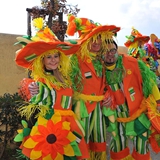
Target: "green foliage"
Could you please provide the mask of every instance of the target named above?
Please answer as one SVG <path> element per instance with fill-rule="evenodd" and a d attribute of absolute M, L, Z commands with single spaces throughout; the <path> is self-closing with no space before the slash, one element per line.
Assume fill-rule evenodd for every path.
<path fill-rule="evenodd" d="M 21 118 L 17 110 L 19 106 L 21 106 L 23 104 L 23 100 L 21 98 L 18 94 L 18 93 L 13 94 L 7 93 L 6 93 L 2 96 L 0 96 L 0 143 L 3 144 L 4 148 L 6 148 L 7 144 L 8 144 L 12 143 L 15 135 L 19 126 L 21 123 Z"/>

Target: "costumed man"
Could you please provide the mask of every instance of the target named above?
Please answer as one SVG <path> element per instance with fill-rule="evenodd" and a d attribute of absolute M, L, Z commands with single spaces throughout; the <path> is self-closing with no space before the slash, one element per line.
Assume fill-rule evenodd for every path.
<path fill-rule="evenodd" d="M 30 83 L 32 81 L 38 85 L 39 89 L 38 93 L 32 97 L 28 97 L 27 101 L 19 109 L 20 114 L 29 122 L 33 125 L 29 125 L 25 120 L 22 120 L 22 124 L 24 128 L 18 131 L 18 135 L 13 139 L 17 142 L 21 142 L 20 151 L 18 156 L 20 159 L 49 160 L 80 160 L 89 158 L 89 153 L 87 145 L 84 138 L 84 131 L 79 122 L 76 116 L 72 110 L 72 101 L 73 93 L 71 81 L 69 75 L 69 59 L 67 55 L 74 54 L 78 49 L 80 45 L 71 44 L 66 42 L 62 42 L 57 39 L 52 31 L 46 26 L 44 26 L 44 22 L 42 18 L 33 19 L 33 23 L 38 30 L 35 36 L 30 38 L 33 40 L 28 42 L 23 48 L 17 51 L 15 60 L 17 65 L 27 69 L 31 70 L 31 76 Z M 26 84 L 28 88 L 28 83 L 26 80 Z"/>
<path fill-rule="evenodd" d="M 160 94 L 156 84 L 156 77 L 154 73 L 148 68 L 144 62 L 126 54 L 118 54 L 117 51 L 118 47 L 115 41 L 108 41 L 106 51 L 103 56 L 104 62 L 106 69 L 105 74 L 107 83 L 110 87 L 114 96 L 115 100 L 116 121 L 114 124 L 117 129 L 112 136 L 110 147 L 110 154 L 111 160 L 143 160 L 141 159 L 149 160 L 151 159 L 150 155 L 149 146 L 149 139 L 151 130 L 151 125 L 155 127 L 156 129 L 160 128 L 157 122 L 158 116 L 160 109 Z M 130 154 L 130 150 L 128 146 L 128 137 L 133 141 L 133 151 L 131 156 Z M 130 43 L 132 43 L 134 39 L 131 40 Z M 153 116 L 155 118 L 153 121 Z M 148 40 L 148 37 L 145 38 Z"/>
<path fill-rule="evenodd" d="M 85 138 L 89 148 L 90 152 L 90 160 L 102 160 L 106 159 L 106 126 L 104 117 L 108 114 L 107 110 L 103 109 L 102 110 L 102 106 L 109 105 L 108 101 L 109 99 L 112 101 L 111 97 L 108 98 L 108 91 L 109 90 L 105 91 L 106 87 L 104 73 L 103 64 L 101 60 L 101 56 L 103 49 L 106 44 L 106 40 L 111 41 L 113 36 L 116 36 L 116 33 L 121 29 L 113 25 L 101 25 L 90 20 L 86 18 L 79 18 L 69 14 L 68 19 L 69 24 L 66 32 L 68 36 L 73 36 L 78 31 L 79 38 L 77 39 L 77 43 L 82 47 L 78 50 L 75 55 L 70 56 L 72 67 L 71 76 L 74 92 L 75 90 L 74 98 L 75 102 L 74 109 L 75 114 L 77 115 L 82 122 L 82 126 L 84 126 L 85 132 Z M 106 96 L 106 99 L 103 98 Z M 104 101 L 102 104 L 102 100 Z"/>

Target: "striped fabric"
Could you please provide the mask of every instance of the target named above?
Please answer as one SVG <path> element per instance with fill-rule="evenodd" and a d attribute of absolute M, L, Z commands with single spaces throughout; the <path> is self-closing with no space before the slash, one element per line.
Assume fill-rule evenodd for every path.
<path fill-rule="evenodd" d="M 65 96 L 63 95 L 61 100 L 61 104 L 62 108 L 66 109 L 70 109 L 69 108 L 71 104 L 71 97 L 67 96 Z"/>
<path fill-rule="evenodd" d="M 130 137 L 126 136 L 126 123 L 117 123 L 117 133 L 116 138 L 112 138 L 110 147 L 113 152 L 119 152 L 125 149 L 128 145 L 127 143 L 128 143 L 127 139 Z M 145 154 L 148 153 L 149 149 L 148 148 L 148 141 L 147 139 L 149 134 L 147 133 L 148 134 L 146 138 L 142 137 L 144 136 L 140 134 L 140 135 L 134 137 L 133 141 L 134 145 L 136 151 L 141 154 Z M 116 109 L 117 113 L 117 117 L 124 118 L 128 117 L 129 116 L 129 112 L 128 107 L 126 101 L 124 104 L 120 105 L 118 105 Z M 110 85 L 111 89 L 114 91 L 116 91 L 120 89 L 123 90 L 123 85 L 117 84 L 113 84 L 115 85 Z M 132 87 L 128 89 L 128 90 L 130 94 L 131 99 L 134 100 L 134 96 L 135 92 L 133 87 Z"/>
<path fill-rule="evenodd" d="M 50 91 L 50 90 L 47 86 L 40 82 L 36 83 L 39 85 L 39 93 L 33 97 L 32 97 L 31 101 L 33 102 L 31 103 L 42 105 L 46 105 L 52 107 L 55 102 L 56 94 L 55 90 Z"/>
<path fill-rule="evenodd" d="M 97 103 L 97 105 L 95 109 L 88 115 L 90 116 L 83 119 L 85 126 L 85 139 L 88 144 L 90 142 L 88 141 L 97 142 L 105 142 L 106 140 L 106 129 L 104 116 L 102 115 L 102 111 L 100 105 L 100 103 Z"/>
<path fill-rule="evenodd" d="M 29 62 L 36 58 L 37 56 L 37 55 L 33 53 L 33 54 L 30 55 L 26 57 L 25 58 L 26 61 Z"/>

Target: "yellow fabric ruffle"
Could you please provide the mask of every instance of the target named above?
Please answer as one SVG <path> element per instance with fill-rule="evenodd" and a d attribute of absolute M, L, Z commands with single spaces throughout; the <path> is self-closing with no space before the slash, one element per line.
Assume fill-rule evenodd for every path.
<path fill-rule="evenodd" d="M 90 158 L 86 160 L 106 160 L 107 159 L 107 155 L 106 152 L 96 152 L 90 151 Z"/>
<path fill-rule="evenodd" d="M 104 98 L 104 96 L 102 95 L 98 96 L 94 95 L 91 95 L 81 94 L 77 92 L 75 92 L 74 95 L 74 99 L 76 100 L 80 100 L 80 99 L 84 101 L 91 101 L 98 102 L 103 100 Z"/>

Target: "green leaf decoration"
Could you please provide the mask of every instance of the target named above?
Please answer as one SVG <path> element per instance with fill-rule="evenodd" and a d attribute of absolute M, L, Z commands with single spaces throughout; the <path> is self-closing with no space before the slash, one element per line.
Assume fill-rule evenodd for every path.
<path fill-rule="evenodd" d="M 29 135 L 31 131 L 31 129 L 29 128 L 24 128 L 23 131 L 23 135 L 24 137 Z"/>
<path fill-rule="evenodd" d="M 23 133 L 20 133 L 16 135 L 14 139 L 15 142 L 21 142 L 23 139 Z"/>
<path fill-rule="evenodd" d="M 22 120 L 21 123 L 24 128 L 27 128 L 28 127 L 28 123 L 24 120 Z"/>

